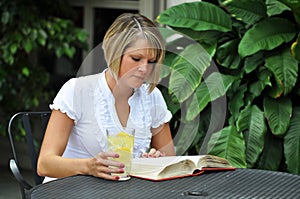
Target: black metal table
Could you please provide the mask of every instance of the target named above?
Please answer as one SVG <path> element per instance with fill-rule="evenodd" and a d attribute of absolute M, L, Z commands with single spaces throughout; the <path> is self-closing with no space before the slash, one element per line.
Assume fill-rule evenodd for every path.
<path fill-rule="evenodd" d="M 196 176 L 177 179 L 173 180 L 156 182 L 133 178 L 128 181 L 118 182 L 105 180 L 89 176 L 76 176 L 60 179 L 37 186 L 31 189 L 27 197 L 32 199 L 49 198 L 61 199 L 72 198 L 119 198 L 130 199 L 135 198 L 142 199 L 151 198 L 155 199 L 160 198 L 191 198 L 189 199 L 200 198 L 207 199 L 214 198 L 218 199 L 222 198 L 235 199 L 300 199 L 300 175 L 296 175 L 280 172 L 275 172 L 262 170 L 248 169 L 238 169 L 234 171 L 227 171 L 209 172 Z"/>

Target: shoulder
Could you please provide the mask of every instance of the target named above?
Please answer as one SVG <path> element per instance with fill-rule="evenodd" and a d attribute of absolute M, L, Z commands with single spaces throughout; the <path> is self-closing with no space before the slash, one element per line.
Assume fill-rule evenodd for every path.
<path fill-rule="evenodd" d="M 103 73 L 101 73 L 97 74 L 91 75 L 79 77 L 71 79 L 70 81 L 75 81 L 75 85 L 80 87 L 84 87 L 88 86 L 95 85 L 97 81 L 102 74 Z"/>
<path fill-rule="evenodd" d="M 86 89 L 91 88 L 95 86 L 100 74 L 95 74 L 97 75 L 91 75 L 79 77 L 69 79 L 62 87 L 61 90 L 63 90 L 65 92 L 69 90 L 71 92 L 81 91 Z"/>
<path fill-rule="evenodd" d="M 163 96 L 161 92 L 158 88 L 155 87 L 151 93 L 148 92 L 148 88 L 147 90 L 147 94 L 149 98 L 155 101 L 159 101 L 164 100 Z"/>

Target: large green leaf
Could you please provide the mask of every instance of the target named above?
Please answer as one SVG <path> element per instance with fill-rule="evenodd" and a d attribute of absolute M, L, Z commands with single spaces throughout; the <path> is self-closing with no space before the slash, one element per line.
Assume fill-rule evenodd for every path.
<path fill-rule="evenodd" d="M 264 144 L 264 148 L 259 159 L 256 164 L 257 165 L 256 168 L 261 169 L 267 170 L 271 170 L 278 171 L 282 159 L 283 153 L 283 139 L 275 136 L 271 133 L 269 131 L 266 135 Z"/>
<path fill-rule="evenodd" d="M 292 90 L 297 80 L 298 72 L 298 61 L 292 57 L 289 49 L 287 49 L 280 54 L 279 54 L 271 56 L 266 59 L 265 66 L 274 74 L 276 79 L 277 79 L 282 83 L 283 87 L 283 94 L 286 95 Z"/>
<path fill-rule="evenodd" d="M 225 95 L 227 90 L 228 90 L 235 79 L 235 77 L 227 75 L 222 74 L 217 72 L 214 72 L 205 79 L 196 90 L 194 95 L 193 95 L 187 111 L 186 118 L 188 121 L 192 120 L 206 107 L 208 103 L 213 101 L 220 97 Z"/>
<path fill-rule="evenodd" d="M 258 23 L 246 32 L 241 41 L 238 48 L 239 54 L 244 57 L 251 55 L 259 51 L 264 50 L 272 50 L 280 45 L 285 42 L 289 42 L 294 37 L 297 32 L 297 30 L 294 24 L 288 20 L 283 18 L 277 18 L 268 18 Z"/>
<path fill-rule="evenodd" d="M 288 171 L 292 173 L 299 174 L 300 174 L 300 119 L 299 121 L 300 115 L 300 107 L 294 107 L 293 112 L 293 114 L 290 122 L 290 126 L 284 138 L 284 152 L 287 168 Z"/>
<path fill-rule="evenodd" d="M 224 4 L 233 17 L 234 17 L 238 20 L 240 20 L 247 24 L 252 24 L 267 16 L 267 12 L 266 14 L 267 9 L 266 5 L 263 1 L 259 0 L 250 0 L 252 1 L 246 0 L 228 0 L 224 2 Z"/>
<path fill-rule="evenodd" d="M 277 0 L 266 0 L 267 10 L 268 16 L 272 16 L 280 14 L 285 11 L 290 10 L 290 8 L 289 8 L 284 4 Z"/>
<path fill-rule="evenodd" d="M 231 40 L 223 44 L 219 47 L 218 47 L 216 55 L 216 59 L 219 64 L 227 68 L 234 69 L 235 69 L 239 68 L 240 62 L 241 60 L 238 54 L 237 49 L 239 43 L 239 39 L 233 39 L 235 40 Z"/>
<path fill-rule="evenodd" d="M 214 30 L 198 31 L 187 28 L 185 28 L 171 27 L 175 30 L 186 36 L 190 37 L 190 38 L 199 42 L 204 42 L 208 43 L 208 44 L 217 42 L 220 37 L 224 36 L 222 32 L 216 31 Z"/>
<path fill-rule="evenodd" d="M 178 131 L 174 139 L 174 144 L 176 147 L 176 155 L 182 155 L 192 146 L 193 142 L 197 135 L 198 130 L 198 126 L 193 120 L 192 122 L 186 123 L 181 126 L 181 127 Z"/>
<path fill-rule="evenodd" d="M 251 106 L 252 105 L 248 105 L 245 109 L 241 111 L 240 115 L 237 121 L 237 130 L 240 131 L 244 132 L 244 134 L 246 142 L 246 148 L 247 166 L 248 168 L 252 168 L 257 160 L 263 149 L 264 141 L 264 137 L 267 129 L 266 126 L 264 117 L 264 113 L 255 105 Z"/>
<path fill-rule="evenodd" d="M 187 47 L 183 52 L 179 54 L 173 62 L 172 65 L 173 70 L 171 72 L 170 80 L 169 85 L 169 89 L 173 97 L 177 98 L 181 103 L 188 98 L 192 93 L 199 85 L 201 81 L 204 72 L 210 65 L 211 58 L 207 52 L 198 44 L 192 44 Z"/>
<path fill-rule="evenodd" d="M 231 126 L 223 128 L 221 131 L 212 134 L 210 139 L 208 143 L 208 147 L 207 152 L 209 154 L 214 155 L 225 158 L 234 166 L 238 168 L 245 168 L 246 166 L 245 147 L 245 143 L 243 137 L 241 133 L 237 131 L 236 127 L 232 126 Z"/>
<path fill-rule="evenodd" d="M 210 3 L 204 2 L 193 2 L 191 3 L 185 3 L 174 6 L 169 8 L 164 11 L 157 17 L 157 21 L 162 24 L 164 24 L 172 27 L 189 28 L 197 31 L 210 30 L 215 30 L 223 32 L 226 32 L 231 30 L 232 23 L 230 17 L 223 10 L 216 6 Z"/>
<path fill-rule="evenodd" d="M 292 112 L 292 103 L 290 99 L 290 98 L 285 97 L 285 98 L 274 99 L 267 97 L 265 97 L 263 102 L 265 115 L 268 122 L 270 128 L 273 134 L 280 137 L 283 137 L 287 130 L 289 125 Z"/>

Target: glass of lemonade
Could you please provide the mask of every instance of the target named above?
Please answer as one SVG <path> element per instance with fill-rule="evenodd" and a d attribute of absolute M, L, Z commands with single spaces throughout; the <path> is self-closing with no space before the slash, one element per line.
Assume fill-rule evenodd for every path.
<path fill-rule="evenodd" d="M 112 175 L 117 175 L 120 177 L 119 180 L 126 180 L 130 179 L 130 175 L 131 167 L 132 157 L 134 142 L 134 136 L 135 130 L 132 128 L 124 128 L 124 130 L 117 132 L 108 129 L 106 130 L 107 134 L 108 146 L 108 151 L 114 152 L 119 154 L 119 158 L 114 158 L 115 161 L 121 162 L 125 164 L 124 171 L 124 173 L 112 173 Z"/>

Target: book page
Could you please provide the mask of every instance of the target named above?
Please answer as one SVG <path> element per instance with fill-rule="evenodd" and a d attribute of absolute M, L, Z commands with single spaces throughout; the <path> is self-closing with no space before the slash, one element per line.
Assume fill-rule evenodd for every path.
<path fill-rule="evenodd" d="M 186 159 L 184 160 L 182 160 L 173 164 L 171 164 L 165 167 L 158 175 L 159 178 L 168 178 L 178 176 L 190 175 L 193 174 L 194 171 L 196 166 L 194 162 L 190 160 Z"/>
<path fill-rule="evenodd" d="M 228 161 L 229 160 L 227 160 L 223 158 L 211 155 L 204 155 L 204 156 L 200 158 L 198 164 L 198 168 L 201 169 L 205 167 L 216 168 L 232 168 L 232 167 Z"/>
<path fill-rule="evenodd" d="M 136 158 L 132 160 L 132 166 L 130 175 L 132 176 L 150 180 L 165 180 L 194 175 L 198 175 L 204 172 L 204 170 L 233 170 L 234 168 L 229 163 L 226 159 L 214 156 L 208 155 L 195 155 L 191 156 L 168 156 L 156 158 Z"/>
<path fill-rule="evenodd" d="M 137 176 L 147 178 L 156 179 L 174 176 L 193 173 L 194 170 L 198 161 L 201 156 L 164 156 L 166 157 L 152 158 L 136 158 L 132 160 L 132 163 L 131 174 Z M 175 164 L 179 162 L 181 163 L 177 164 Z"/>

